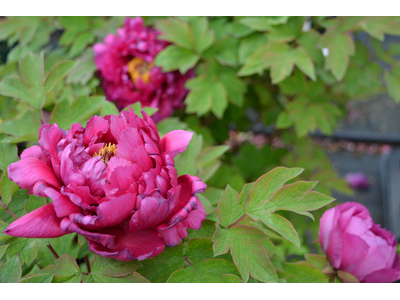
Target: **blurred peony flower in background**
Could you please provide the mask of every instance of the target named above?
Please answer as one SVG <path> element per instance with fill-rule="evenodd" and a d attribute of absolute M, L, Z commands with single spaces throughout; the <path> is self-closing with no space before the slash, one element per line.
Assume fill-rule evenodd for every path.
<path fill-rule="evenodd" d="M 369 188 L 370 186 L 370 184 L 367 177 L 364 173 L 360 172 L 356 172 L 358 173 L 350 173 L 346 174 L 345 179 L 349 184 L 351 188 L 355 189 L 356 190 L 365 190 Z"/>
<path fill-rule="evenodd" d="M 205 209 L 195 194 L 205 190 L 206 186 L 199 178 L 189 175 L 178 176 L 174 164 L 174 157 L 185 150 L 191 139 L 193 133 L 182 130 L 171 131 L 160 139 L 157 128 L 151 118 L 143 112 L 143 119 L 139 118 L 130 108 L 130 112 L 122 111 L 120 116 L 110 115 L 104 117 L 94 116 L 88 122 L 85 129 L 79 123 L 72 125 L 70 132 L 61 129 L 56 125 L 42 125 L 39 134 L 39 146 L 33 146 L 25 150 L 21 155 L 21 160 L 8 166 L 9 179 L 36 195 L 51 198 L 52 202 L 25 215 L 8 226 L 4 233 L 11 236 L 34 238 L 53 238 L 75 232 L 85 237 L 88 242 L 90 250 L 105 257 L 110 257 L 125 261 L 136 259 L 142 260 L 160 254 L 166 246 L 175 246 L 188 235 L 186 228 L 199 229 L 206 216 Z"/>
<path fill-rule="evenodd" d="M 150 106 L 160 109 L 152 117 L 155 122 L 171 115 L 176 108 L 182 108 L 184 99 L 188 91 L 184 87 L 186 80 L 194 76 L 193 70 L 189 70 L 186 74 L 181 75 L 178 71 L 163 73 L 159 67 L 154 66 L 153 62 L 156 55 L 168 45 L 168 42 L 156 39 L 160 32 L 150 27 L 145 27 L 142 17 L 126 18 L 124 27 L 117 30 L 117 35 L 109 34 L 104 40 L 104 44 L 98 43 L 93 46 L 95 57 L 95 63 L 99 71 L 99 75 L 102 79 L 102 87 L 106 96 L 107 100 L 115 102 L 119 109 L 121 109 L 136 102 L 141 102 L 142 106 Z"/>
<path fill-rule="evenodd" d="M 353 202 L 346 202 L 334 208 L 327 210 L 320 219 L 319 240 L 321 247 L 327 256 L 333 268 L 351 273 L 361 282 L 373 283 L 374 282 L 392 282 L 400 279 L 400 267 L 399 256 L 397 253 L 397 242 L 393 234 L 374 223 L 367 208 L 361 204 Z"/>

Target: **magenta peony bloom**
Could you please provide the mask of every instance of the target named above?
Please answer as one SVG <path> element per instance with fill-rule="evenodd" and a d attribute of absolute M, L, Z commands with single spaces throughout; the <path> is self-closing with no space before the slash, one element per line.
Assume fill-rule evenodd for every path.
<path fill-rule="evenodd" d="M 120 109 L 139 101 L 144 106 L 149 106 L 159 108 L 159 111 L 153 115 L 153 120 L 156 122 L 171 115 L 175 109 L 183 107 L 183 101 L 188 91 L 184 87 L 186 80 L 194 76 L 193 70 L 188 71 L 185 75 L 181 75 L 178 71 L 163 73 L 159 67 L 155 67 L 153 63 L 155 56 L 169 44 L 168 42 L 156 39 L 160 32 L 150 27 L 144 27 L 143 18 L 137 17 L 135 18 L 126 18 L 124 27 L 117 30 L 117 35 L 108 35 L 104 40 L 104 44 L 98 43 L 93 46 L 95 57 L 95 62 L 99 71 L 99 74 L 102 79 L 102 87 L 105 93 L 107 100 L 115 102 Z"/>
<path fill-rule="evenodd" d="M 364 189 L 364 190 L 369 188 L 370 186 L 370 184 L 367 177 L 364 173 L 360 172 L 356 172 L 358 173 L 350 173 L 346 174 L 345 178 L 346 180 L 353 189 Z"/>
<path fill-rule="evenodd" d="M 361 282 L 373 283 L 374 282 L 392 282 L 400 279 L 400 258 L 396 251 L 397 249 L 397 242 L 393 234 L 374 223 L 367 208 L 361 204 L 353 202 L 346 202 L 325 212 L 320 220 L 319 239 L 322 248 L 334 268 L 348 272 L 354 275 Z"/>
<path fill-rule="evenodd" d="M 21 160 L 8 166 L 9 179 L 36 195 L 51 198 L 53 202 L 35 210 L 10 224 L 4 233 L 12 236 L 34 238 L 53 238 L 75 232 L 85 237 L 88 242 L 90 250 L 105 257 L 110 257 L 125 261 L 136 259 L 142 260 L 160 254 L 166 245 L 171 247 L 176 245 L 187 236 L 187 228 L 199 230 L 206 217 L 205 209 L 195 194 L 205 190 L 206 186 L 199 178 L 189 175 L 178 176 L 174 164 L 174 157 L 185 150 L 193 134 L 183 130 L 172 131 L 160 139 L 157 128 L 151 118 L 143 111 L 143 119 L 136 116 L 131 108 L 130 112 L 122 111 L 120 116 L 110 115 L 104 117 L 94 116 L 88 122 L 85 129 L 79 124 L 74 124 L 69 132 L 61 129 L 56 125 L 42 125 L 39 135 L 39 146 L 33 146 L 25 150 L 21 155 Z"/>

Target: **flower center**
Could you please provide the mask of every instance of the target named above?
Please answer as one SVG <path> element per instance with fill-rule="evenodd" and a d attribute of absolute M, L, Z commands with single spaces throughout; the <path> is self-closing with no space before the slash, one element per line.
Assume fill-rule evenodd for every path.
<path fill-rule="evenodd" d="M 116 151 L 117 149 L 115 144 L 113 144 L 109 143 L 107 147 L 107 144 L 101 149 L 92 156 L 101 156 L 101 157 L 105 164 L 106 163 L 110 160 L 110 158 L 116 155 Z"/>
<path fill-rule="evenodd" d="M 150 81 L 150 72 L 153 67 L 153 63 L 149 63 L 141 58 L 136 57 L 134 58 L 128 62 L 128 72 L 134 84 L 138 83 L 138 79 L 142 79 L 140 80 L 145 83 L 149 83 Z"/>

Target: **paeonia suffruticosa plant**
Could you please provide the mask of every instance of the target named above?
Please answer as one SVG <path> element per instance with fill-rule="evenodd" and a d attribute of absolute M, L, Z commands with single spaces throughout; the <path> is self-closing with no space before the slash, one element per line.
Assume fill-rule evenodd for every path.
<path fill-rule="evenodd" d="M 386 54 L 379 46 L 384 34 L 400 34 L 398 17 L 7 17 L 0 22 L 0 64 L 0 282 L 202 282 L 215 283 L 274 282 L 392 282 L 398 280 L 400 264 L 394 235 L 373 222 L 367 208 L 357 203 L 334 204 L 330 189 L 344 193 L 370 188 L 368 177 L 361 173 L 349 173 L 346 179 L 338 177 L 322 149 L 307 136 L 318 129 L 329 136 L 344 113 L 348 99 L 365 98 L 380 92 L 386 83 L 391 98 L 399 102 L 399 66 L 392 58 L 400 48 L 390 46 Z M 377 55 L 371 59 L 365 46 L 354 37 L 357 31 L 367 31 Z M 375 59 L 382 59 L 392 67 L 384 72 Z M 260 129 L 258 135 L 248 130 L 256 127 Z M 330 52 L 325 57 L 321 50 L 327 48 Z"/>

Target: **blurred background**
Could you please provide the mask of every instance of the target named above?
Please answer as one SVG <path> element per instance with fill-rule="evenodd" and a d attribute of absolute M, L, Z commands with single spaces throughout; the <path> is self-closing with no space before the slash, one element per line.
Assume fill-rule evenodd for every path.
<path fill-rule="evenodd" d="M 186 85 L 189 91 L 185 101 L 185 108 L 177 109 L 171 117 L 157 123 L 161 133 L 180 128 L 196 132 L 197 147 L 192 140 L 187 155 L 176 163 L 183 167 L 182 172 L 200 176 L 209 186 L 202 200 L 211 221 L 216 218 L 215 211 L 221 192 L 228 183 L 239 192 L 245 183 L 253 181 L 277 165 L 306 168 L 299 179 L 319 181 L 316 190 L 338 199 L 329 208 L 340 202 L 357 201 L 368 207 L 375 222 L 391 230 L 400 241 L 400 105 L 400 17 L 143 17 L 145 24 L 162 32 L 159 38 L 194 54 L 196 59 L 189 62 L 184 58 L 158 55 L 154 64 L 166 72 L 193 69 L 196 75 Z M 105 103 L 89 108 L 87 114 L 79 116 L 77 98 L 82 97 L 104 96 L 92 49 L 93 43 L 102 43 L 107 35 L 116 33 L 124 24 L 124 17 L 2 17 L 0 21 L 0 80 L 19 74 L 18 63 L 29 52 L 37 54 L 44 53 L 45 74 L 59 62 L 69 60 L 77 61 L 78 65 L 49 92 L 43 109 L 44 117 L 51 121 L 63 122 L 65 129 L 75 122 L 85 123 L 90 115 L 106 113 Z M 19 158 L 14 154 L 37 142 L 37 133 L 40 122 L 30 120 L 40 118 L 39 113 L 0 84 L 0 122 L 2 160 L 0 169 L 4 171 L 7 165 Z M 316 221 L 288 212 L 284 213 L 298 231 L 303 246 L 300 251 L 293 245 L 270 232 L 281 252 L 296 260 L 305 253 L 320 251 L 314 242 L 317 238 L 318 221 L 325 209 L 314 212 Z M 179 33 L 182 28 L 196 32 L 196 36 L 202 37 L 202 51 L 181 45 Z M 221 145 L 228 146 L 211 160 L 201 161 L 199 151 Z M 62 105 L 67 105 L 71 120 L 61 120 L 57 113 Z M 214 82 L 222 84 L 223 94 L 212 93 Z M 205 86 L 189 84 L 200 78 L 210 81 Z M 118 112 L 114 106 L 106 111 Z"/>

